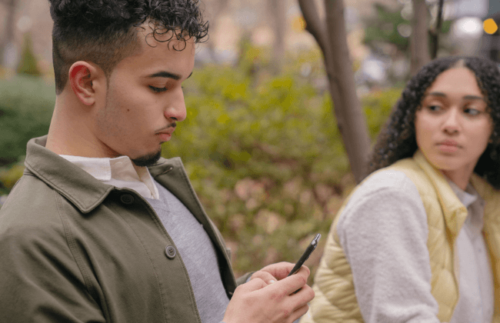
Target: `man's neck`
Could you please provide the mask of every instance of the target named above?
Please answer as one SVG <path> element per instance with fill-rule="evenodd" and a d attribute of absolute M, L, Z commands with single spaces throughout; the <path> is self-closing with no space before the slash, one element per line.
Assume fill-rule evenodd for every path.
<path fill-rule="evenodd" d="M 90 117 L 89 107 L 80 106 L 79 102 L 63 92 L 57 96 L 54 110 L 47 138 L 46 148 L 57 154 L 86 157 L 117 157 L 113 152 L 106 150 L 104 145 L 98 143 L 87 121 Z"/>

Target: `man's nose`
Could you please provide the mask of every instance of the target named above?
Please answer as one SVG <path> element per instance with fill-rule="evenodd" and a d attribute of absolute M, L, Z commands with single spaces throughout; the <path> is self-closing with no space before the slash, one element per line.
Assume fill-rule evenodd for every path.
<path fill-rule="evenodd" d="M 182 88 L 179 87 L 171 97 L 168 103 L 164 113 L 165 117 L 169 120 L 181 121 L 185 120 L 186 116 L 186 107 Z"/>

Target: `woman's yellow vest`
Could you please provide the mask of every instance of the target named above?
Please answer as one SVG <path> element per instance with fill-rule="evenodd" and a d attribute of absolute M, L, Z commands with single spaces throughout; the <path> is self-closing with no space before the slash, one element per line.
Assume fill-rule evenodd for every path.
<path fill-rule="evenodd" d="M 385 169 L 402 171 L 416 186 L 420 195 L 427 214 L 428 230 L 427 246 L 429 251 L 432 277 L 431 282 L 431 292 L 439 306 L 438 319 L 442 322 L 449 322 L 453 313 L 459 297 L 458 274 L 458 261 L 454 250 L 455 241 L 467 216 L 467 210 L 460 201 L 441 172 L 429 164 L 421 152 L 417 151 L 413 158 L 401 160 Z M 331 226 L 323 256 L 316 274 L 313 288 L 316 294 L 315 299 L 311 302 L 309 311 L 299 323 L 326 323 L 339 322 L 346 323 L 363 322 L 355 293 L 351 269 L 340 244 L 336 233 L 337 217 Z M 489 251 L 494 279 L 494 293 L 495 297 L 493 322 L 500 322 L 500 191 L 494 189 L 483 179 L 473 173 L 470 183 L 485 201 L 484 218 L 484 235 Z M 337 214 L 341 214 L 349 198 L 344 203 Z"/>

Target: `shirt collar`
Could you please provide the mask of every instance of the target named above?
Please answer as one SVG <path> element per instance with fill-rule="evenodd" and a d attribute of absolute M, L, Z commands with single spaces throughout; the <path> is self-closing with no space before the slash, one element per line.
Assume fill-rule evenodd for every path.
<path fill-rule="evenodd" d="M 95 178 L 103 182 L 119 187 L 129 188 L 134 190 L 144 197 L 148 198 L 159 199 L 159 195 L 158 190 L 150 173 L 147 167 L 136 166 L 127 155 L 114 158 L 103 158 L 87 157 L 64 155 L 59 155 L 84 170 Z"/>
<path fill-rule="evenodd" d="M 478 194 L 472 186 L 472 185 L 468 184 L 465 190 L 463 190 L 456 185 L 455 183 L 448 179 L 447 179 L 450 186 L 459 199 L 466 208 L 467 208 L 478 199 Z"/>

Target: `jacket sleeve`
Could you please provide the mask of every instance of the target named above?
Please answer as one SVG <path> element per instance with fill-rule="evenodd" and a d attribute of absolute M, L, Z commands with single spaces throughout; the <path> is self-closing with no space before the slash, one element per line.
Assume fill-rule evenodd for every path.
<path fill-rule="evenodd" d="M 98 305 L 87 291 L 81 274 L 74 260 L 64 235 L 62 227 L 49 225 L 42 228 L 29 223 L 10 225 L 4 221 L 0 221 L 4 226 L 0 230 L 0 322 L 18 323 L 33 322 L 90 322 L 95 323 L 106 322 Z"/>
<path fill-rule="evenodd" d="M 337 228 L 338 237 L 352 270 L 356 296 L 363 317 L 366 323 L 379 322 L 418 322 L 435 323 L 439 322 L 437 316 L 438 308 L 437 303 L 431 293 L 431 272 L 427 241 L 428 231 L 426 213 L 419 194 L 413 182 L 400 172 L 389 172 L 385 171 L 375 175 L 368 180 L 354 193 L 339 220 Z"/>

